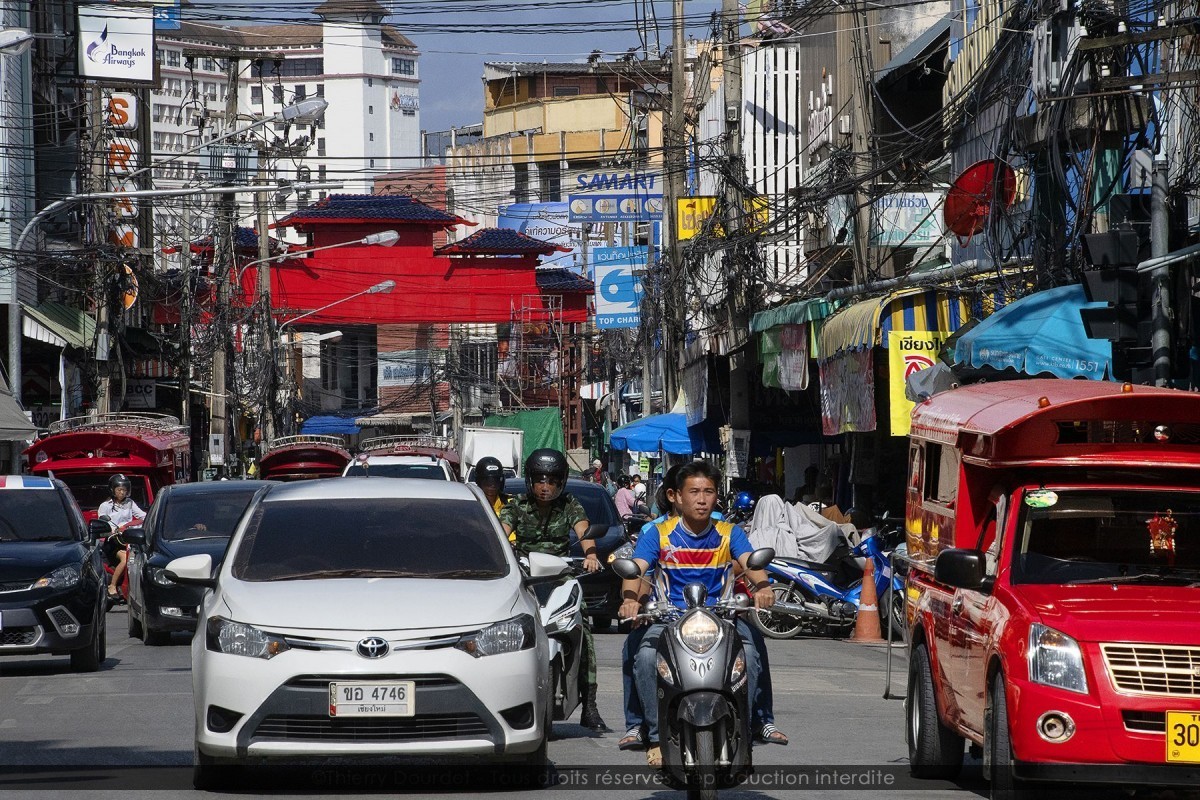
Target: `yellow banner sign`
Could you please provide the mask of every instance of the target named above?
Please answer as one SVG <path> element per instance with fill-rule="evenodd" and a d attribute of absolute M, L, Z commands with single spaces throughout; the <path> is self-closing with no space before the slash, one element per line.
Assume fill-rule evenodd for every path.
<path fill-rule="evenodd" d="M 910 429 L 912 408 L 916 405 L 905 397 L 905 381 L 911 374 L 933 366 L 943 345 L 949 334 L 941 331 L 890 331 L 888 337 L 890 423 L 892 436 L 908 436 Z"/>
<path fill-rule="evenodd" d="M 712 196 L 697 196 L 677 199 L 676 212 L 677 230 L 680 241 L 691 239 L 703 232 L 717 205 L 717 198 Z M 745 212 L 744 222 L 750 231 L 759 231 L 765 228 L 769 222 L 769 206 L 767 198 L 755 197 L 744 200 Z M 724 237 L 724 232 L 721 220 L 713 220 L 708 231 L 712 236 Z"/>

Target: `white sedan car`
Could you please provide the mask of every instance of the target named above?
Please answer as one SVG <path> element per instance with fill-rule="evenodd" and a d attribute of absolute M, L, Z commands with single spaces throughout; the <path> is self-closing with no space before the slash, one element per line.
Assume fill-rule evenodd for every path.
<path fill-rule="evenodd" d="M 177 581 L 208 586 L 191 651 L 196 722 L 195 775 L 197 786 L 218 782 L 217 766 L 299 757 L 468 756 L 475 760 L 545 766 L 551 715 L 547 644 L 530 583 L 555 579 L 568 569 L 562 559 L 537 555 L 524 575 L 494 516 L 473 488 L 457 482 L 379 478 L 341 478 L 274 485 L 246 509 L 216 575 L 209 555 L 193 555 L 170 562 L 166 572 Z"/>

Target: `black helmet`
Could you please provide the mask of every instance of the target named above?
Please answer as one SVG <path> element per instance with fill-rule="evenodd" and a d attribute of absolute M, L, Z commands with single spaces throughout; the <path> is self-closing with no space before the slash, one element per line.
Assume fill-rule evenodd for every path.
<path fill-rule="evenodd" d="M 109 492 L 113 494 L 118 487 L 123 486 L 127 491 L 131 491 L 131 482 L 125 475 L 117 473 L 111 476 L 108 482 Z"/>
<path fill-rule="evenodd" d="M 618 476 L 617 483 L 620 488 L 629 488 L 631 485 L 631 478 L 627 475 L 623 474 Z"/>
<path fill-rule="evenodd" d="M 503 465 L 497 458 L 490 456 L 479 459 L 475 467 L 474 481 L 478 486 L 493 485 L 502 488 L 505 480 Z"/>
<path fill-rule="evenodd" d="M 568 464 L 565 456 L 559 451 L 552 448 L 539 448 L 531 453 L 525 463 L 525 478 L 527 489 L 531 494 L 537 477 L 549 477 L 555 479 L 560 492 L 565 484 L 568 474 Z"/>

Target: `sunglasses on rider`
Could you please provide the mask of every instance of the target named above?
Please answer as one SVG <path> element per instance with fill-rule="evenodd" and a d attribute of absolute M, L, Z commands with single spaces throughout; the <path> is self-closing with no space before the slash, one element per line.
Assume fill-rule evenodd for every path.
<path fill-rule="evenodd" d="M 531 481 L 534 485 L 542 483 L 553 485 L 560 485 L 564 482 L 560 477 L 549 475 L 535 475 L 531 477 Z"/>

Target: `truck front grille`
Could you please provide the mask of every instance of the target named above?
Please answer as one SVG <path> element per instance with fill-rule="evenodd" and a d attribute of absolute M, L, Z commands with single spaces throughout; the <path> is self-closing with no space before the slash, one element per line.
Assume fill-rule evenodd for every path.
<path fill-rule="evenodd" d="M 1173 646 L 1141 644 L 1105 643 L 1100 645 L 1107 669 L 1117 690 L 1125 693 L 1185 697 L 1200 697 L 1200 647 Z"/>

